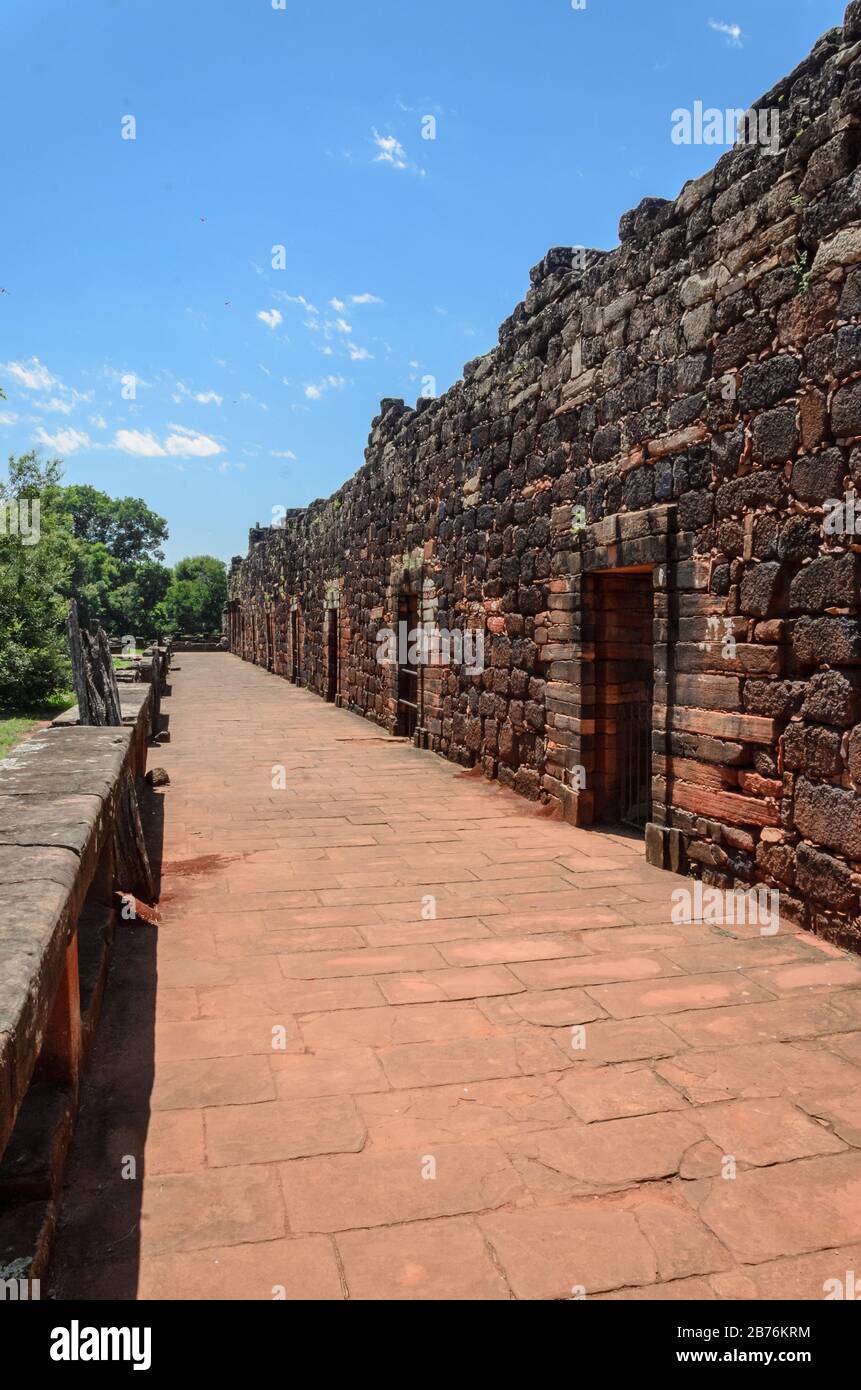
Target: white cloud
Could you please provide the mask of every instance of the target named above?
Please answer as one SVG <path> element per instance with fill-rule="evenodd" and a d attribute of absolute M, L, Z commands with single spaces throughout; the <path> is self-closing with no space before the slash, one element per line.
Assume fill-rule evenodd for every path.
<path fill-rule="evenodd" d="M 259 311 L 256 317 L 274 331 L 283 321 L 283 317 L 280 311 L 276 309 L 268 311 Z"/>
<path fill-rule="evenodd" d="M 376 296 L 370 293 L 364 293 L 356 295 L 351 295 L 350 302 L 354 305 L 382 304 L 383 300 Z"/>
<path fill-rule="evenodd" d="M 126 453 L 141 457 L 157 457 L 166 455 L 164 449 L 152 433 L 122 429 L 117 432 L 114 439 L 114 445 Z"/>
<path fill-rule="evenodd" d="M 327 389 L 341 390 L 348 384 L 347 379 L 339 375 L 329 375 L 321 380 L 318 384 L 310 384 L 305 387 L 305 395 L 307 399 L 314 400 L 319 400 Z"/>
<path fill-rule="evenodd" d="M 74 402 L 54 397 L 46 401 L 40 401 L 36 403 L 36 408 L 52 412 L 58 412 L 68 416 L 74 408 Z"/>
<path fill-rule="evenodd" d="M 177 425 L 168 426 L 172 432 L 165 441 L 165 450 L 169 455 L 177 457 L 209 457 L 223 452 L 223 448 L 213 439 L 196 431 Z"/>
<path fill-rule="evenodd" d="M 18 415 L 13 412 L 2 412 L 0 415 L 0 425 L 11 425 L 16 423 L 18 419 Z"/>
<path fill-rule="evenodd" d="M 36 357 L 32 357 L 28 362 L 10 362 L 5 364 L 5 371 L 26 389 L 46 391 L 58 383 L 52 375 Z"/>
<path fill-rule="evenodd" d="M 151 458 L 170 456 L 175 457 L 210 457 L 224 452 L 222 446 L 214 439 L 189 428 L 177 425 L 169 425 L 170 433 L 162 444 L 151 431 L 120 430 L 116 433 L 113 444 L 124 452 L 135 456 Z"/>
<path fill-rule="evenodd" d="M 305 309 L 306 312 L 315 315 L 319 313 L 318 309 L 302 295 L 291 295 L 283 291 L 273 291 L 274 297 L 282 301 L 298 305 Z"/>
<path fill-rule="evenodd" d="M 89 416 L 89 421 L 92 426 L 97 429 L 103 430 L 108 428 L 107 420 L 100 414 Z"/>
<path fill-rule="evenodd" d="M 293 451 L 289 450 L 283 451 L 274 450 L 270 452 L 272 457 L 297 461 L 297 457 Z"/>
<path fill-rule="evenodd" d="M 332 309 L 340 313 L 346 308 L 345 302 L 334 296 L 329 302 Z"/>
<path fill-rule="evenodd" d="M 338 332 L 345 334 L 351 334 L 353 330 L 351 324 L 342 318 L 336 320 L 335 326 Z"/>
<path fill-rule="evenodd" d="M 742 28 L 736 23 L 730 23 L 708 19 L 708 25 L 713 31 L 726 35 L 728 46 L 742 48 Z"/>
<path fill-rule="evenodd" d="M 360 347 L 351 341 L 347 346 L 352 361 L 362 361 L 373 360 L 372 354 L 365 348 Z"/>
<path fill-rule="evenodd" d="M 55 435 L 49 435 L 41 425 L 37 430 L 35 436 L 36 442 L 64 454 L 74 453 L 83 448 L 89 447 L 91 443 L 89 436 L 72 428 L 59 430 Z"/>
<path fill-rule="evenodd" d="M 382 162 L 391 164 L 394 169 L 405 170 L 410 166 L 405 149 L 397 138 L 393 136 L 382 136 L 374 127 L 373 132 L 373 141 L 379 151 L 373 162 Z"/>
<path fill-rule="evenodd" d="M 195 394 L 194 399 L 201 404 L 214 404 L 221 406 L 223 398 L 214 391 L 211 390 L 206 392 L 199 392 Z"/>

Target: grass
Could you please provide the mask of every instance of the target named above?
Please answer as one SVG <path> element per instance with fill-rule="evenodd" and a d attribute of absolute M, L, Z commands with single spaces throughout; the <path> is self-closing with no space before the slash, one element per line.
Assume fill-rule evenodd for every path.
<path fill-rule="evenodd" d="M 40 706 L 21 709 L 0 710 L 0 761 L 40 723 L 52 719 L 77 702 L 73 691 L 64 691 L 58 693 Z"/>

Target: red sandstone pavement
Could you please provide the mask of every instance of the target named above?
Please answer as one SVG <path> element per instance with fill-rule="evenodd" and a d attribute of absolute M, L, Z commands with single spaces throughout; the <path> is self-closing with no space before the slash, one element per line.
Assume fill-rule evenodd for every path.
<path fill-rule="evenodd" d="M 671 925 L 671 892 L 691 883 L 649 868 L 635 838 L 578 830 L 232 656 L 183 655 L 173 679 L 170 745 L 149 758 L 172 776 L 163 798 L 165 846 L 162 927 L 123 926 L 69 1174 L 53 1273 L 57 1297 L 164 1299 L 550 1299 L 823 1298 L 823 1282 L 861 1268 L 861 963 L 784 924 L 776 937 L 748 928 Z M 272 787 L 277 766 L 285 768 L 286 789 Z"/>

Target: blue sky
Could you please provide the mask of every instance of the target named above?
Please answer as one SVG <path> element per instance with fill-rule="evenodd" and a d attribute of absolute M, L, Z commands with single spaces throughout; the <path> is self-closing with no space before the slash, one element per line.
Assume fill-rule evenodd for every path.
<path fill-rule="evenodd" d="M 552 245 L 614 246 L 620 215 L 647 195 L 670 197 L 718 158 L 720 149 L 671 143 L 671 111 L 683 105 L 744 106 L 803 59 L 820 33 L 843 20 L 844 0 L 588 0 L 581 11 L 565 0 L 318 0 L 199 0 L 7 0 L 3 21 L 0 285 L 0 449 L 63 456 L 68 481 L 91 483 L 115 495 L 141 495 L 170 521 L 169 561 L 202 551 L 225 558 L 245 552 L 248 526 L 335 491 L 359 466 L 379 399 L 443 391 L 496 342 L 498 326 L 528 289 L 528 271 Z M 127 116 L 136 119 L 135 140 L 121 138 Z M 281 246 L 285 268 L 273 267 L 273 247 Z"/>

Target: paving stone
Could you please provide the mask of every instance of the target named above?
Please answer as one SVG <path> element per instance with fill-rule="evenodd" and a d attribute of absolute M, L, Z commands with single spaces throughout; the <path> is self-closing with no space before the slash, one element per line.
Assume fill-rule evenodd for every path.
<path fill-rule="evenodd" d="M 551 1039 L 539 1034 L 498 1038 L 454 1040 L 437 1043 L 420 1043 L 380 1050 L 379 1059 L 391 1084 L 398 1088 L 409 1088 L 502 1078 L 515 1075 L 559 1071 L 562 1060 Z"/>
<path fill-rule="evenodd" d="M 844 1030 L 850 1031 L 851 1026 L 832 996 L 806 997 L 802 995 L 789 1001 L 751 1004 L 743 1007 L 727 1007 L 687 1013 L 677 1013 L 672 1016 L 673 1030 L 688 1047 L 701 1048 L 713 1046 L 811 1038 Z"/>
<path fill-rule="evenodd" d="M 492 1026 L 474 1003 L 466 1002 L 362 1009 L 303 1017 L 301 1031 L 306 1047 L 312 1051 L 338 1050 L 354 1044 L 376 1047 L 394 1046 L 418 1042 L 437 1041 L 449 1038 L 485 1037 L 493 1032 Z"/>
<path fill-rule="evenodd" d="M 390 1004 L 403 1004 L 449 1000 L 464 1000 L 519 993 L 525 990 L 525 985 L 504 966 L 489 966 L 469 969 L 454 969 L 433 971 L 415 975 L 381 977 L 378 983 L 382 993 Z"/>
<path fill-rule="evenodd" d="M 413 1301 L 494 1301 L 509 1300 L 511 1295 L 504 1279 L 494 1264 L 481 1232 L 472 1222 L 456 1219 L 445 1221 L 429 1221 L 379 1230 L 346 1232 L 336 1237 L 351 1300 Z"/>
<path fill-rule="evenodd" d="M 519 964 L 512 967 L 513 973 L 531 989 L 540 989 L 597 985 L 611 981 L 639 981 L 680 974 L 679 968 L 659 957 L 633 955 L 620 957 L 598 954 L 581 960 Z"/>
<path fill-rule="evenodd" d="M 742 1045 L 719 1050 L 686 1052 L 674 1058 L 658 1061 L 655 1070 L 693 1103 L 703 1105 L 724 1100 L 787 1096 L 794 1098 L 832 1088 L 839 1091 L 861 1087 L 861 1073 L 857 1067 L 833 1054 L 820 1044 L 765 1043 Z"/>
<path fill-rule="evenodd" d="M 241 1105 L 205 1110 L 206 1150 L 209 1165 L 215 1168 L 268 1163 L 296 1158 L 360 1151 L 365 1143 L 366 1131 L 351 1097 L 332 1097 L 318 1096 L 311 1101 L 291 1102 L 276 1101 L 250 1106 Z"/>
<path fill-rule="evenodd" d="M 741 1263 L 756 1263 L 861 1241 L 861 1153 L 852 1152 L 739 1172 L 734 1181 L 717 1179 L 699 1184 L 685 1184 L 685 1190 L 704 1222 Z"/>
<path fill-rule="evenodd" d="M 599 1021 L 587 1024 L 582 1032 L 579 1027 L 554 1033 L 554 1039 L 568 1061 L 597 1065 L 612 1063 L 648 1060 L 670 1056 L 685 1050 L 685 1045 L 665 1023 L 656 1019 L 643 1018 L 630 1021 Z"/>
<path fill-rule="evenodd" d="M 598 986 L 590 989 L 591 996 L 611 1015 L 619 1019 L 652 1015 L 670 1015 L 698 1009 L 707 1009 L 744 1002 L 751 1003 L 768 1000 L 770 996 L 760 987 L 744 976 L 726 973 L 716 973 L 675 979 L 665 979 L 649 984 L 632 983 Z"/>
<path fill-rule="evenodd" d="M 159 1068 L 152 1094 L 152 1107 L 156 1110 L 184 1110 L 196 1106 L 239 1105 L 274 1099 L 275 1091 L 267 1057 L 227 1057 L 163 1062 Z"/>
<path fill-rule="evenodd" d="M 802 1099 L 800 1103 L 809 1114 L 827 1125 L 833 1133 L 847 1144 L 861 1149 L 861 1090 L 857 1085 L 854 1089 L 833 1095 L 820 1093 L 814 1097 Z"/>
<path fill-rule="evenodd" d="M 337 1262 L 331 1242 L 327 1238 L 313 1236 L 218 1247 L 189 1254 L 166 1255 L 143 1260 L 137 1297 L 146 1301 L 180 1300 L 265 1301 L 309 1302 L 342 1300 L 344 1296 Z"/>
<path fill-rule="evenodd" d="M 854 1273 L 861 1269 L 861 1244 L 755 1265 L 749 1265 L 713 1275 L 709 1282 L 716 1297 L 726 1300 L 802 1301 L 844 1301 L 854 1293 L 856 1302 L 860 1291 Z"/>
<path fill-rule="evenodd" d="M 493 1209 L 514 1200 L 523 1190 L 522 1182 L 503 1152 L 495 1146 L 438 1146 L 434 1155 L 412 1151 L 298 1160 L 282 1167 L 282 1178 L 290 1228 L 294 1233 L 331 1232 L 416 1221 Z M 423 1176 L 435 1170 L 437 1177 Z"/>
<path fill-rule="evenodd" d="M 506 1150 L 512 1157 L 518 1155 L 569 1179 L 565 1189 L 576 1196 L 594 1191 L 609 1191 L 675 1176 L 679 1171 L 686 1152 L 703 1139 L 702 1128 L 686 1115 L 668 1113 L 585 1124 L 570 1124 L 538 1134 L 505 1141 Z M 520 1166 L 525 1176 L 529 1170 Z"/>
<path fill-rule="evenodd" d="M 697 1122 L 724 1155 L 732 1156 L 742 1166 L 761 1166 L 788 1163 L 794 1160 L 845 1151 L 845 1145 L 820 1125 L 815 1123 L 789 1101 L 781 1099 L 751 1099 L 698 1107 L 696 1114 Z"/>
<path fill-rule="evenodd" d="M 681 1095 L 651 1070 L 624 1070 L 620 1068 L 603 1068 L 599 1070 L 578 1069 L 562 1078 L 558 1084 L 559 1092 L 578 1118 L 586 1123 L 689 1108 Z"/>
<path fill-rule="evenodd" d="M 580 1204 L 540 1210 L 501 1213 L 480 1217 L 479 1224 L 493 1248 L 517 1298 L 531 1300 L 569 1300 L 585 1293 L 586 1297 L 614 1288 L 653 1284 L 657 1276 L 657 1258 L 631 1211 Z"/>
<path fill-rule="evenodd" d="M 387 1089 L 389 1084 L 372 1048 L 355 1048 L 348 1051 L 295 1055 L 274 1053 L 270 1059 L 272 1074 L 279 1099 L 288 1100 L 301 1098 L 356 1094 Z"/>
<path fill-rule="evenodd" d="M 430 1152 L 430 1146 L 502 1138 L 510 1134 L 530 1133 L 570 1121 L 571 1112 L 553 1085 L 554 1076 L 544 1077 L 515 1077 L 502 1080 L 383 1093 L 356 1097 L 357 1106 L 368 1128 L 367 1149 L 372 1150 L 410 1149 Z"/>

